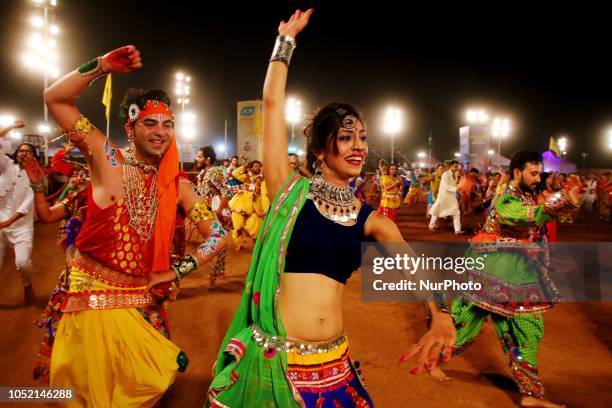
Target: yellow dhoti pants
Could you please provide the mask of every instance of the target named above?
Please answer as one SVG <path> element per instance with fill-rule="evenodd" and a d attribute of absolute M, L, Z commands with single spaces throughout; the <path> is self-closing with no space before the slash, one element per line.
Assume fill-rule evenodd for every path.
<path fill-rule="evenodd" d="M 177 358 L 181 350 L 152 327 L 135 308 L 119 308 L 100 310 L 87 310 L 65 313 L 59 324 L 53 348 L 51 360 L 51 386 L 72 388 L 76 395 L 76 401 L 66 405 L 72 407 L 151 407 L 155 405 L 175 379 L 178 368 Z M 71 272 L 71 292 L 75 291 L 75 284 L 84 279 L 91 283 L 90 291 L 120 289 L 104 284 L 74 268 Z"/>

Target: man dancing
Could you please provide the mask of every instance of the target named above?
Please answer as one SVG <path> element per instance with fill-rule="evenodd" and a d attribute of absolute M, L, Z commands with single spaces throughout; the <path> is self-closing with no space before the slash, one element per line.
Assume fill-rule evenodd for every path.
<path fill-rule="evenodd" d="M 482 230 L 472 239 L 468 256 L 484 258 L 484 269 L 467 271 L 464 279 L 482 284 L 482 290 L 466 292 L 452 302 L 452 313 L 457 332 L 454 355 L 458 354 L 472 344 L 482 328 L 484 321 L 490 316 L 507 358 L 515 381 L 522 397 L 521 406 L 554 408 L 559 406 L 543 399 L 544 387 L 538 373 L 537 351 L 544 334 L 543 311 L 548 310 L 559 297 L 558 292 L 548 274 L 548 259 L 547 238 L 541 229 L 562 211 L 579 207 L 582 197 L 579 182 L 569 189 L 549 195 L 541 206 L 536 204 L 535 189 L 539 185 L 542 168 L 542 156 L 536 152 L 521 151 L 513 155 L 510 165 L 511 181 L 490 212 Z M 443 375 L 439 369 L 433 369 L 432 374 L 437 377 Z"/>
<path fill-rule="evenodd" d="M 173 381 L 178 371 L 186 369 L 187 359 L 181 350 L 155 329 L 165 317 L 164 307 L 160 307 L 147 321 L 136 309 L 158 304 L 158 298 L 168 293 L 171 282 L 184 277 L 215 256 L 224 245 L 226 233 L 221 224 L 198 195 L 195 186 L 185 178 L 179 177 L 178 158 L 173 115 L 168 94 L 160 90 L 128 92 L 121 107 L 120 115 L 125 121 L 124 128 L 131 145 L 126 151 L 119 150 L 79 112 L 74 101 L 92 80 L 111 72 L 131 72 L 142 67 L 140 55 L 135 46 L 125 46 L 88 62 L 59 80 L 43 93 L 50 112 L 66 134 L 70 143 L 78 147 L 86 158 L 91 176 L 87 216 L 75 244 L 77 249 L 70 274 L 69 292 L 58 328 L 51 360 L 51 387 L 72 387 L 80 404 L 88 406 L 154 406 Z M 173 234 L 177 218 L 177 210 L 189 216 L 206 240 L 197 250 L 170 265 Z"/>
<path fill-rule="evenodd" d="M 198 187 L 205 200 L 207 205 L 214 211 L 218 219 L 222 221 L 223 225 L 228 230 L 231 226 L 231 216 L 228 204 L 228 192 L 225 180 L 225 174 L 224 167 L 216 165 L 216 152 L 212 146 L 206 146 L 199 149 L 195 159 L 196 167 L 201 170 L 197 177 Z M 225 271 L 225 249 L 220 251 L 217 259 L 212 266 L 210 277 L 209 289 L 214 288 L 216 279 L 224 277 Z"/>
<path fill-rule="evenodd" d="M 456 160 L 450 161 L 450 169 L 443 173 L 441 179 L 437 198 L 429 212 L 431 219 L 429 225 L 430 230 L 436 229 L 436 223 L 439 218 L 444 218 L 449 216 L 453 216 L 453 221 L 455 234 L 462 234 L 461 226 L 459 205 L 457 197 L 457 174 L 461 168 L 459 164 Z"/>

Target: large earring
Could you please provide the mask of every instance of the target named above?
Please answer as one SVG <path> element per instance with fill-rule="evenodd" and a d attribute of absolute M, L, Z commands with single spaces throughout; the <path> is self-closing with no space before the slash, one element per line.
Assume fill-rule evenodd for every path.
<path fill-rule="evenodd" d="M 317 159 L 313 165 L 314 169 L 314 176 L 322 176 L 323 170 L 323 161 L 318 159 Z"/>
<path fill-rule="evenodd" d="M 133 137 L 129 137 L 128 140 L 129 140 L 129 144 L 127 150 L 128 153 L 133 154 L 135 150 L 134 142 Z"/>

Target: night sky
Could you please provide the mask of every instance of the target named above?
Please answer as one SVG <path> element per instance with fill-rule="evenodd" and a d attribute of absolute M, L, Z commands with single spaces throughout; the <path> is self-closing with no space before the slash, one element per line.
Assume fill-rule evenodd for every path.
<path fill-rule="evenodd" d="M 499 2 L 500 6 L 448 6 L 441 2 L 429 2 L 429 6 L 400 5 L 404 2 L 370 1 L 366 4 L 344 1 L 287 1 L 213 2 L 202 2 L 204 10 L 195 12 L 191 1 L 95 1 L 59 0 L 55 14 L 62 31 L 58 41 L 63 74 L 91 58 L 126 44 L 135 44 L 142 53 L 144 69 L 130 75 L 114 75 L 112 133 L 118 141 L 122 131 L 116 116 L 122 93 L 130 86 L 173 90 L 174 73 L 180 68 L 192 76 L 192 109 L 197 113 L 201 131 L 193 142 L 199 145 L 223 141 L 224 119 L 230 119 L 229 138 L 235 141 L 236 101 L 260 98 L 266 68 L 281 17 L 286 19 L 295 8 L 315 7 L 315 12 L 307 29 L 298 37 L 288 83 L 288 93 L 300 96 L 308 112 L 333 100 L 353 103 L 365 116 L 372 146 L 389 152 L 389 138 L 380 131 L 382 112 L 387 103 L 395 103 L 405 108 L 407 124 L 397 143 L 409 159 L 416 159 L 416 152 L 427 148 L 427 137 L 433 135 L 433 156 L 448 160 L 458 148 L 458 129 L 463 123 L 463 113 L 468 106 L 484 105 L 492 113 L 508 114 L 513 120 L 513 133 L 502 145 L 502 154 L 507 156 L 521 148 L 545 150 L 550 136 L 566 135 L 569 140 L 568 158 L 582 166 L 581 152 L 588 152 L 587 167 L 612 167 L 612 151 L 606 149 L 604 130 L 612 124 L 612 71 L 609 64 L 610 37 L 606 11 L 592 7 L 587 10 L 554 2 L 542 10 L 515 2 Z M 30 15 L 35 10 L 27 0 L 1 1 L 0 6 L 0 113 L 11 112 L 36 126 L 42 119 L 42 77 L 24 69 L 19 57 Z M 100 104 L 103 80 L 86 90 L 78 103 L 82 111 L 103 130 L 103 108 Z"/>

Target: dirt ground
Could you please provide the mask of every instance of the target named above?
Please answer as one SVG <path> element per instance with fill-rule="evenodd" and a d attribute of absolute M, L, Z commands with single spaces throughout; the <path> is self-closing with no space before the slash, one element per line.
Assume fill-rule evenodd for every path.
<path fill-rule="evenodd" d="M 516 407 L 519 395 L 511 379 L 508 367 L 491 324 L 487 323 L 475 345 L 445 366 L 452 381 L 442 384 L 427 375 L 409 375 L 410 364 L 400 364 L 398 360 L 425 330 L 425 312 L 421 305 L 405 303 L 364 303 L 360 296 L 360 274 L 355 274 L 348 284 L 345 293 L 345 323 L 350 339 L 352 357 L 360 361 L 373 399 L 378 407 Z M 545 314 L 546 333 L 539 352 L 541 376 L 546 384 L 548 398 L 572 407 L 612 407 L 611 387 L 612 379 L 612 303 L 564 303 Z M 211 379 L 211 365 L 239 299 L 250 256 L 247 250 L 237 252 L 232 247 L 227 256 L 227 277 L 213 290 L 208 290 L 207 270 L 203 269 L 183 281 L 179 299 L 169 306 L 172 338 L 190 357 L 188 371 L 179 375 L 174 385 L 162 401 L 161 407 L 200 407 L 204 404 L 207 387 Z M 34 307 L 21 306 L 22 292 L 10 249 L 0 272 L 0 329 L 0 386 L 36 386 L 31 376 L 31 368 L 43 333 L 32 324 L 42 311 L 62 267 L 63 257 L 55 243 L 56 224 L 37 224 L 33 255 L 34 274 L 33 281 L 38 301 Z M 451 225 L 433 233 L 427 231 L 423 208 L 413 210 L 402 208 L 399 225 L 405 238 L 410 241 L 445 241 L 466 240 L 468 236 L 454 236 Z M 560 226 L 560 241 L 612 241 L 611 226 L 587 217 L 577 224 Z M 464 221 L 464 225 L 476 227 L 481 218 L 473 216 Z M 21 407 L 35 404 L 17 404 Z"/>

